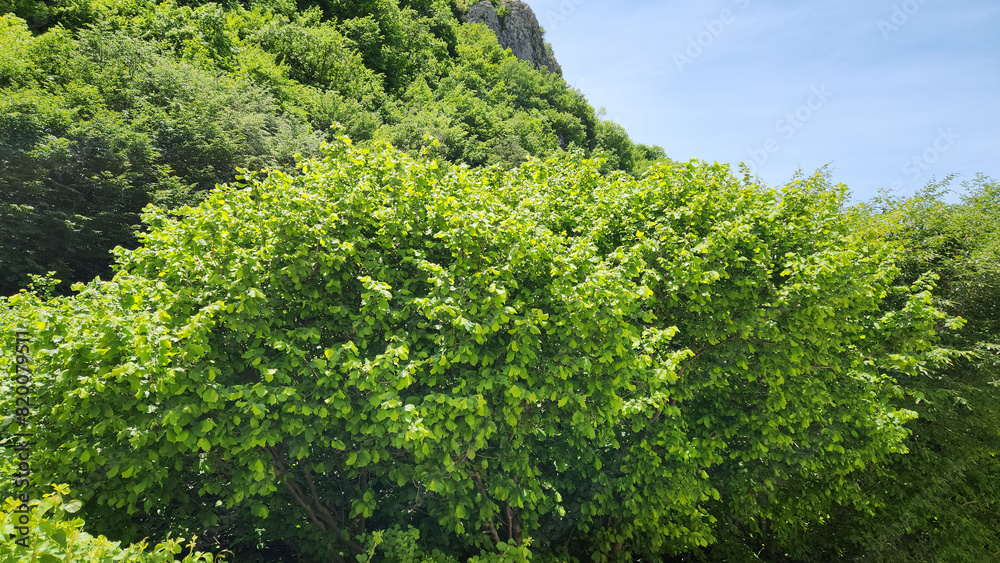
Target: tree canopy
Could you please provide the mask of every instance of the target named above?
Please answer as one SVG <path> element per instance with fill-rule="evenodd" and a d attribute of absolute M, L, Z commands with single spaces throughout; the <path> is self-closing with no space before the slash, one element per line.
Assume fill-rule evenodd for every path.
<path fill-rule="evenodd" d="M 718 539 L 718 526 L 747 526 L 764 518 L 789 535 L 838 505 L 863 505 L 867 500 L 847 477 L 904 451 L 905 424 L 915 413 L 893 405 L 899 374 L 917 373 L 937 352 L 934 330 L 948 319 L 931 304 L 928 279 L 900 288 L 889 245 L 854 233 L 841 207 L 844 194 L 819 176 L 797 180 L 779 191 L 733 177 L 723 165 L 655 165 L 641 181 L 624 174 L 601 175 L 601 164 L 575 155 L 527 162 L 513 171 L 457 167 L 426 155 L 416 158 L 379 144 L 358 147 L 341 137 L 293 174 L 276 170 L 214 192 L 197 207 L 147 210 L 140 248 L 118 251 L 115 278 L 76 286 L 77 295 L 45 301 L 28 292 L 7 299 L 4 339 L 15 325 L 32 327 L 41 404 L 48 404 L 38 472 L 41 479 L 79 484 L 89 524 L 135 540 L 153 530 L 211 531 L 236 543 L 284 539 L 314 557 L 346 560 L 365 553 L 365 533 L 416 530 L 410 537 L 421 551 L 463 558 L 528 545 L 537 557 L 607 560 L 655 557 L 702 547 Z M 899 306 L 881 310 L 891 295 Z"/>
<path fill-rule="evenodd" d="M 858 480 L 864 490 L 879 506 L 874 514 L 839 514 L 832 529 L 823 529 L 813 541 L 829 542 L 832 537 L 850 538 L 850 542 L 837 547 L 842 556 L 868 561 L 967 560 L 991 560 L 1000 541 L 1000 532 L 992 515 L 998 507 L 1000 439 L 1000 404 L 997 393 L 1000 371 L 1000 187 L 994 180 L 980 176 L 962 182 L 964 195 L 955 203 L 945 203 L 955 178 L 931 182 L 924 190 L 907 199 L 885 194 L 852 210 L 858 227 L 900 245 L 906 251 L 900 254 L 901 280 L 913 280 L 929 270 L 940 276 L 934 296 L 936 306 L 967 321 L 961 330 L 942 334 L 945 345 L 969 352 L 951 361 L 947 367 L 900 379 L 906 391 L 905 404 L 919 414 L 906 445 L 911 453 Z"/>

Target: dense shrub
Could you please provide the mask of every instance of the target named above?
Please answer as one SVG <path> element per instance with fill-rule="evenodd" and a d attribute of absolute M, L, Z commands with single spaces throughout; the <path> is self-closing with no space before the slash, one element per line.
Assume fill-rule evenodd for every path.
<path fill-rule="evenodd" d="M 876 502 L 875 513 L 838 512 L 828 525 L 801 539 L 816 551 L 825 550 L 840 557 L 864 561 L 993 561 L 1000 536 L 1000 526 L 993 516 L 1000 504 L 1000 401 L 996 390 L 1000 377 L 1000 187 L 995 180 L 980 176 L 962 183 L 964 194 L 955 204 L 944 201 L 955 179 L 933 182 L 911 198 L 884 195 L 850 210 L 858 229 L 901 245 L 901 281 L 911 282 L 930 270 L 940 278 L 934 296 L 936 306 L 967 321 L 963 329 L 943 334 L 944 344 L 967 352 L 944 368 L 899 379 L 907 395 L 899 403 L 919 413 L 906 444 L 910 454 L 858 477 L 859 486 Z"/>
<path fill-rule="evenodd" d="M 659 165 L 637 180 L 627 175 L 601 176 L 598 163 L 575 156 L 525 163 L 515 170 L 457 168 L 424 156 L 415 160 L 382 145 L 355 148 L 343 138 L 291 175 L 277 171 L 219 191 L 195 208 L 147 211 L 142 247 L 119 253 L 115 279 L 77 287 L 78 295 L 46 301 L 27 292 L 6 300 L 2 339 L 12 338 L 13 326 L 30 327 L 45 435 L 39 438 L 38 479 L 79 483 L 93 530 L 133 538 L 155 531 L 236 536 L 258 528 L 258 541 L 287 540 L 315 559 L 349 560 L 368 551 L 359 535 L 382 530 L 417 530 L 420 550 L 461 558 L 530 542 L 535 556 L 587 560 L 657 557 L 708 545 L 727 527 L 768 519 L 776 533 L 792 534 L 838 505 L 863 505 L 866 499 L 847 477 L 901 452 L 911 412 L 891 404 L 898 390 L 893 374 L 915 372 L 935 350 L 933 334 L 944 318 L 929 302 L 926 283 L 895 289 L 890 248 L 853 233 L 839 208 L 844 194 L 814 178 L 798 181 L 778 192 L 736 179 L 719 164 Z M 898 308 L 879 311 L 890 292 L 900 297 Z"/>

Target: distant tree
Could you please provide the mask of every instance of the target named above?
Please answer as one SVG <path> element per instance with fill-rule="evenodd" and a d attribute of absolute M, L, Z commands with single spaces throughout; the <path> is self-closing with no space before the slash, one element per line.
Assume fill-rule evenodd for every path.
<path fill-rule="evenodd" d="M 598 124 L 596 143 L 597 149 L 603 152 L 608 159 L 606 166 L 608 170 L 620 170 L 632 172 L 635 164 L 634 146 L 624 128 L 615 122 L 602 120 Z"/>
<path fill-rule="evenodd" d="M 232 180 L 238 168 L 258 169 L 267 166 L 292 165 L 295 152 L 314 153 L 323 139 L 295 117 L 284 113 L 269 93 L 251 83 L 222 77 L 184 61 L 159 56 L 147 43 L 99 30 L 85 30 L 76 36 L 58 27 L 33 37 L 22 20 L 8 15 L 0 17 L 0 56 L 0 88 L 6 93 L 0 100 L 0 166 L 4 172 L 0 177 L 0 292 L 10 294 L 27 284 L 29 275 L 54 271 L 69 282 L 108 274 L 114 246 L 134 247 L 140 212 L 146 204 L 177 205 L 192 202 L 219 183 Z"/>
<path fill-rule="evenodd" d="M 649 146 L 642 144 L 636 144 L 633 149 L 634 161 L 632 172 L 634 174 L 640 175 L 651 167 L 652 165 L 661 161 L 670 161 L 662 147 L 656 146 Z"/>

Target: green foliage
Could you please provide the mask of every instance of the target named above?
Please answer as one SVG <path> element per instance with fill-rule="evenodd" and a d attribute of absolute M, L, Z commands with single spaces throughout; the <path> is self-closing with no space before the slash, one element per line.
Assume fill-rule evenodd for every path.
<path fill-rule="evenodd" d="M 514 171 L 454 167 L 424 156 L 415 160 L 380 144 L 357 148 L 340 138 L 318 159 L 303 160 L 298 174 L 250 175 L 245 185 L 218 190 L 196 208 L 146 210 L 143 247 L 118 251 L 118 273 L 112 281 L 78 286 L 75 296 L 46 300 L 26 292 L 7 299 L 2 315 L 4 365 L 14 326 L 30 327 L 45 434 L 39 438 L 38 479 L 86 484 L 88 523 L 129 540 L 152 532 L 265 529 L 263 541 L 281 537 L 316 559 L 350 560 L 373 549 L 357 536 L 398 526 L 422 552 L 460 558 L 507 553 L 560 560 L 646 559 L 706 546 L 720 537 L 718 523 L 748 527 L 767 518 L 777 530 L 796 530 L 839 504 L 865 504 L 849 476 L 901 451 L 912 412 L 890 404 L 899 393 L 893 375 L 917 371 L 932 355 L 940 313 L 930 305 L 924 284 L 902 292 L 899 308 L 880 310 L 897 274 L 887 246 L 852 232 L 839 207 L 843 194 L 819 177 L 794 182 L 779 192 L 736 179 L 720 164 L 656 164 L 640 181 L 628 175 L 601 176 L 598 163 L 573 156 L 527 161 Z"/>
<path fill-rule="evenodd" d="M 660 148 L 636 144 L 559 77 L 513 58 L 484 26 L 459 23 L 470 3 L 452 0 L 171 0 L 153 3 L 130 0 L 0 1 L 0 293 L 13 294 L 0 308 L 0 406 L 10 412 L 13 329 L 30 329 L 45 433 L 37 446 L 41 481 L 73 483 L 84 496 L 88 530 L 126 541 L 194 533 L 253 561 L 263 546 L 284 543 L 305 561 L 571 561 L 652 560 L 683 553 L 718 560 L 989 560 L 997 538 L 1000 317 L 1000 192 L 992 179 L 975 178 L 961 205 L 942 202 L 950 178 L 907 200 L 886 197 L 845 211 L 843 189 L 819 174 L 770 191 L 717 165 L 673 163 Z M 61 514 L 43 526 L 77 539 L 78 553 L 107 547 Z M 118 245 L 114 279 L 69 287 L 108 273 Z"/>
<path fill-rule="evenodd" d="M 428 145 L 428 137 L 441 143 L 432 153 L 448 160 L 476 166 L 498 164 L 505 168 L 517 167 L 529 156 L 546 156 L 561 148 L 593 148 L 596 137 L 596 121 L 593 110 L 578 92 L 566 88 L 562 79 L 549 73 L 538 72 L 501 48 L 492 32 L 484 26 L 463 26 L 458 33 L 458 58 L 455 65 L 433 87 L 426 81 L 413 82 L 403 96 L 404 104 L 390 114 L 385 125 L 376 134 L 377 138 L 387 140 L 395 146 L 415 153 Z"/>
<path fill-rule="evenodd" d="M 36 31 L 43 31 L 55 25 L 59 25 L 70 28 L 80 27 L 92 22 L 95 16 L 94 0 L 0 0 L 0 14 L 11 14 L 28 21 L 32 29 Z"/>
<path fill-rule="evenodd" d="M 458 563 L 458 559 L 447 555 L 436 549 L 429 554 L 419 547 L 420 531 L 412 527 L 403 530 L 397 526 L 390 529 L 377 531 L 358 539 L 364 539 L 367 552 L 356 556 L 358 562 L 367 563 L 376 559 L 376 554 L 381 557 L 376 560 L 415 563 Z M 528 563 L 532 558 L 530 537 L 520 545 L 502 542 L 496 545 L 496 549 L 490 552 L 484 551 L 467 559 L 468 563 Z"/>
<path fill-rule="evenodd" d="M 907 444 L 910 454 L 858 480 L 862 490 L 881 505 L 871 514 L 842 514 L 812 539 L 821 545 L 835 537 L 842 556 L 864 561 L 993 560 L 1000 533 L 994 515 L 1000 502 L 1000 473 L 997 462 L 1000 451 L 1000 402 L 995 388 L 1000 377 L 1000 212 L 1000 188 L 994 180 L 980 176 L 962 184 L 966 194 L 957 205 L 944 202 L 953 178 L 931 183 L 915 196 L 903 199 L 885 195 L 852 210 L 858 228 L 899 245 L 902 280 L 909 282 L 930 271 L 940 278 L 934 302 L 948 314 L 964 318 L 964 326 L 944 334 L 944 342 L 955 349 L 974 352 L 955 357 L 948 366 L 901 380 L 907 397 L 899 402 L 920 413 Z M 839 541 L 846 536 L 852 543 Z"/>
<path fill-rule="evenodd" d="M 138 219 L 138 212 L 149 200 L 147 194 L 132 188 L 136 182 L 157 179 L 150 163 L 154 150 L 147 136 L 135 133 L 115 112 L 96 110 L 84 115 L 67 107 L 67 97 L 87 92 L 76 92 L 64 97 L 23 89 L 18 96 L 0 99 L 0 149 L 5 155 L 6 172 L 0 179 L 4 203 L 0 210 L 0 268 L 3 287 L 8 290 L 24 284 L 26 273 L 56 270 L 74 277 L 90 278 L 106 270 L 112 261 L 107 249 L 116 244 L 128 244 L 133 237 L 131 227 Z"/>
<path fill-rule="evenodd" d="M 622 126 L 616 123 L 602 120 L 598 123 L 596 143 L 598 149 L 606 155 L 607 161 L 604 171 L 617 170 L 632 171 L 635 165 L 635 158 L 633 153 L 634 147 L 627 133 Z"/>
<path fill-rule="evenodd" d="M 632 154 L 634 163 L 630 172 L 634 175 L 640 175 L 650 168 L 654 164 L 664 161 L 672 161 L 667 156 L 663 148 L 658 146 L 649 146 L 642 144 L 636 144 L 633 149 Z"/>
<path fill-rule="evenodd" d="M 81 502 L 77 500 L 64 501 L 64 495 L 68 495 L 70 489 L 64 485 L 55 485 L 55 492 L 46 494 L 41 500 L 32 502 L 31 516 L 26 524 L 21 521 L 21 513 L 14 511 L 23 505 L 13 498 L 6 499 L 0 519 L 0 562 L 21 563 L 50 562 L 83 563 L 101 563 L 115 561 L 125 563 L 210 563 L 224 560 L 209 553 L 193 552 L 194 537 L 186 547 L 189 553 L 179 560 L 179 555 L 185 548 L 183 540 L 171 539 L 155 545 L 151 551 L 147 551 L 148 545 L 145 541 L 125 547 L 102 536 L 95 537 L 83 531 L 84 520 L 69 516 L 80 510 Z M 27 527 L 27 534 L 16 528 Z M 23 539 L 26 545 L 18 544 L 17 539 Z"/>
<path fill-rule="evenodd" d="M 2 287 L 5 293 L 25 284 L 27 274 L 56 270 L 64 280 L 90 279 L 107 271 L 111 261 L 110 249 L 117 245 L 132 246 L 140 210 L 149 202 L 172 205 L 194 201 L 192 194 L 233 178 L 236 169 L 292 164 L 294 152 L 315 152 L 321 140 L 308 127 L 281 112 L 270 95 L 249 83 L 220 77 L 186 63 L 157 55 L 146 43 L 101 30 L 86 30 L 76 37 L 58 27 L 33 38 L 22 21 L 4 15 L 0 29 L 10 53 L 0 63 L 0 86 L 11 92 L 0 100 L 0 150 L 4 155 L 0 189 Z"/>
<path fill-rule="evenodd" d="M 10 2 L 0 5 L 0 138 L 0 216 L 2 220 L 0 294 L 15 293 L 32 275 L 54 270 L 67 284 L 108 275 L 112 247 L 134 248 L 139 212 L 148 203 L 171 207 L 195 202 L 218 183 L 233 182 L 239 169 L 291 168 L 294 154 L 316 155 L 320 142 L 342 130 L 356 140 L 383 139 L 415 153 L 435 138 L 441 143 L 434 153 L 453 162 L 514 168 L 530 156 L 546 156 L 562 148 L 597 149 L 597 120 L 586 100 L 558 77 L 534 69 L 503 51 L 484 26 L 460 24 L 453 4 L 442 0 L 344 2 L 337 0 L 295 3 L 290 0 L 206 1 L 62 0 L 55 2 Z"/>

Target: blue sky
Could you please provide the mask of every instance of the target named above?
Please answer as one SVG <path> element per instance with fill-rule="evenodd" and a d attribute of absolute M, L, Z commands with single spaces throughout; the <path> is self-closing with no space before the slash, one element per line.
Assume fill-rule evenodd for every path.
<path fill-rule="evenodd" d="M 746 163 L 767 185 L 784 185 L 800 167 L 806 174 L 830 164 L 833 181 L 847 183 L 855 200 L 869 199 L 882 187 L 908 196 L 932 179 L 955 173 L 965 180 L 980 171 L 1000 181 L 1000 3 L 995 0 L 825 0 L 802 2 L 767 0 L 653 1 L 528 0 L 554 49 L 568 82 L 582 91 L 593 106 L 606 108 L 606 117 L 622 124 L 636 142 L 661 145 L 671 158 Z"/>

